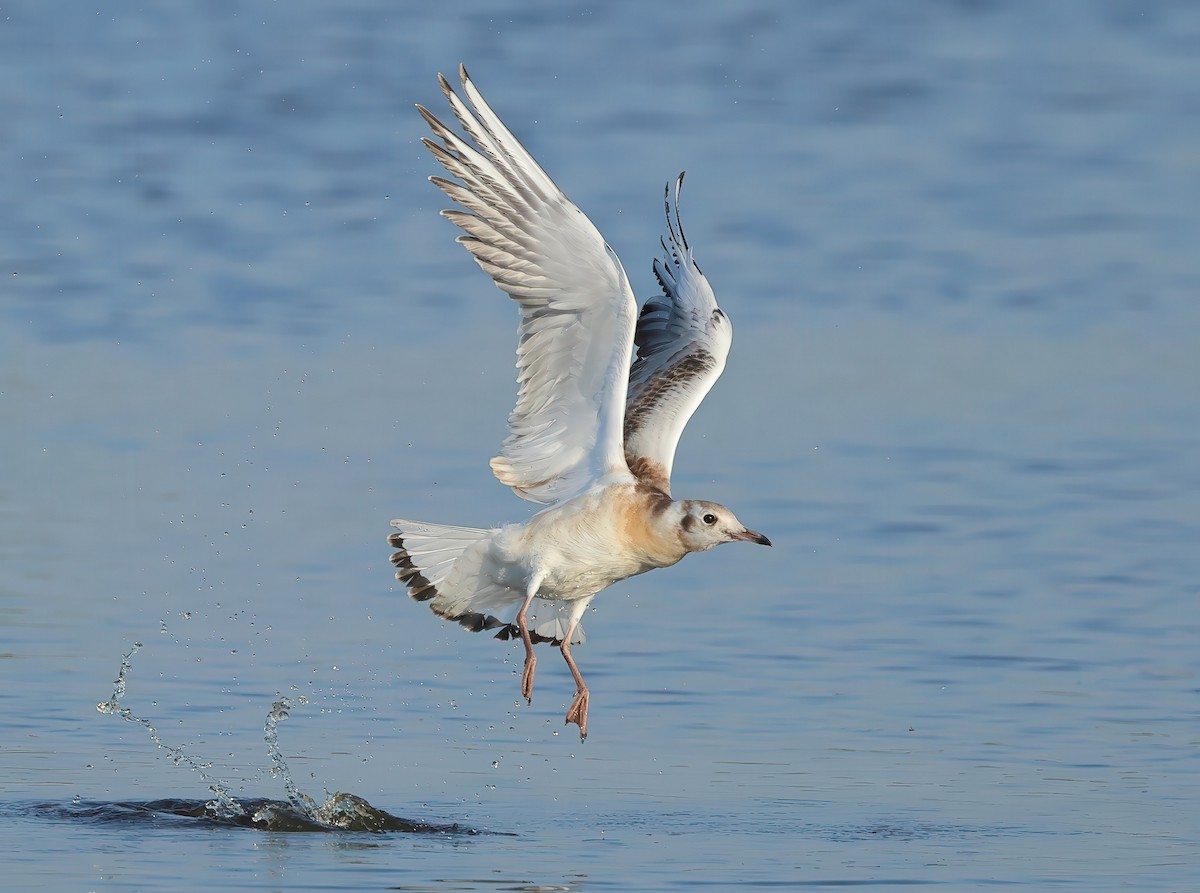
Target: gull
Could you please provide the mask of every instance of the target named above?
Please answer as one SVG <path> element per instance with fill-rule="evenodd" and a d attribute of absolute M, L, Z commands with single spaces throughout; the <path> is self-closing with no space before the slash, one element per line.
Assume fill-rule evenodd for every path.
<path fill-rule="evenodd" d="M 392 562 L 413 599 L 427 602 L 435 614 L 473 631 L 495 630 L 498 639 L 521 638 L 525 653 L 520 692 L 531 703 L 538 642 L 558 645 L 577 688 L 565 718 L 586 740 L 590 694 L 571 652 L 585 637 L 580 620 L 596 594 L 617 581 L 680 561 L 685 555 L 736 540 L 771 545 L 767 537 L 742 525 L 728 508 L 711 501 L 672 498 L 670 480 L 676 447 L 684 427 L 724 369 L 732 335 L 731 324 L 694 259 L 678 213 L 683 173 L 666 190 L 666 231 L 652 269 L 663 294 L 649 299 L 638 316 L 635 297 L 621 262 L 589 219 L 570 201 L 494 113 L 460 65 L 461 99 L 442 74 L 438 82 L 465 136 L 458 135 L 425 108 L 416 106 L 437 139 L 421 139 L 453 179 L 433 175 L 430 180 L 461 207 L 441 213 L 465 232 L 456 239 L 519 308 L 518 395 L 500 455 L 489 462 L 496 477 L 523 498 L 547 506 L 524 522 L 486 530 L 400 519 L 391 521 Z"/>

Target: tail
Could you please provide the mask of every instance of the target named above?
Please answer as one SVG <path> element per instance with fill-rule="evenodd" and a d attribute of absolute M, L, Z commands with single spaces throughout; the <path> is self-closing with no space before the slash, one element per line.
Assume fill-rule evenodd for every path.
<path fill-rule="evenodd" d="M 497 582 L 498 568 L 491 551 L 492 539 L 498 531 L 396 519 L 390 525 L 398 530 L 389 536 L 388 543 L 398 550 L 391 557 L 391 563 L 397 567 L 396 578 L 405 584 L 413 600 L 428 602 L 433 612 L 444 619 L 454 621 L 470 631 L 498 630 L 495 637 L 506 640 L 520 635 L 511 619 L 525 598 L 525 592 Z M 534 598 L 529 613 L 532 641 L 560 643 L 565 632 L 569 604 Z M 578 625 L 572 640 L 576 645 L 584 640 L 582 625 Z"/>
<path fill-rule="evenodd" d="M 505 621 L 472 607 L 475 592 L 483 581 L 481 573 L 493 530 L 440 525 L 398 519 L 390 522 L 398 531 L 389 537 L 388 543 L 398 549 L 391 557 L 391 561 L 398 569 L 395 577 L 407 586 L 411 597 L 418 601 L 429 601 L 431 609 L 440 617 L 458 622 L 470 631 L 480 631 L 508 625 Z"/>

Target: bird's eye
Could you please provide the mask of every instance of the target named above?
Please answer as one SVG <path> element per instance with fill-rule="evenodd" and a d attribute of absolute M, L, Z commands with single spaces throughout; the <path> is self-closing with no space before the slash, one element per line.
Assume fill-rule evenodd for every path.
<path fill-rule="evenodd" d="M 707 513 L 702 517 L 703 522 L 707 525 L 711 525 L 715 523 L 717 519 L 715 515 L 711 513 Z"/>

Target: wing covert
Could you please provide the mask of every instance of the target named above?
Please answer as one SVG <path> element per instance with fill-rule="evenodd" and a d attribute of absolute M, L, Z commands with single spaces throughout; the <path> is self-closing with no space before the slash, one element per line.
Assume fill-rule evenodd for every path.
<path fill-rule="evenodd" d="M 684 173 L 676 179 L 673 198 L 669 183 L 665 194 L 667 233 L 662 240 L 663 256 L 654 260 L 654 272 L 664 294 L 646 301 L 636 327 L 637 354 L 630 370 L 624 426 L 626 461 L 634 475 L 669 494 L 674 455 L 682 431 L 723 370 L 732 338 L 732 326 L 726 314 L 718 307 L 714 293 L 696 263 L 682 227 L 679 210 L 679 199 Z"/>

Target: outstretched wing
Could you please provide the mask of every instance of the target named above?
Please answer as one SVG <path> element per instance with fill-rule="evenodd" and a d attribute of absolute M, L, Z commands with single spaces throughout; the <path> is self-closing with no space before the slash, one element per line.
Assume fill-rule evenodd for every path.
<path fill-rule="evenodd" d="M 460 67 L 464 103 L 440 74 L 440 85 L 459 123 L 474 145 L 459 137 L 422 106 L 417 107 L 439 141 L 422 140 L 456 181 L 434 176 L 430 179 L 463 208 L 441 212 L 466 232 L 458 238 L 500 288 L 518 302 L 521 318 L 517 352 L 518 398 L 509 420 L 510 433 L 491 466 L 498 479 L 532 502 L 552 503 L 576 494 L 604 475 L 629 472 L 624 460 L 622 426 L 637 305 L 622 266 L 593 224 L 559 189 L 498 118 Z"/>
<path fill-rule="evenodd" d="M 664 255 L 654 261 L 654 271 L 664 295 L 648 300 L 643 309 L 636 327 L 637 356 L 629 372 L 629 383 L 624 425 L 626 462 L 639 479 L 670 494 L 670 477 L 676 448 L 684 427 L 724 369 L 732 337 L 732 326 L 726 314 L 719 308 L 712 290 L 696 263 L 683 231 L 679 210 L 679 197 L 684 175 L 676 180 L 673 199 L 669 183 L 666 192 L 667 233 L 662 240 Z"/>

